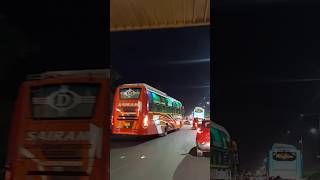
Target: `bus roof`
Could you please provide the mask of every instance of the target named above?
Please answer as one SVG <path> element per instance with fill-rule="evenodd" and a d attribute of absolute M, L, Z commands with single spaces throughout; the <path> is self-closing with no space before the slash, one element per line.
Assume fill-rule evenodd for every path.
<path fill-rule="evenodd" d="M 110 78 L 110 70 L 108 69 L 90 69 L 86 70 L 75 70 L 57 71 L 49 71 L 38 74 L 34 74 L 30 75 L 27 76 L 27 80 L 37 80 L 51 78 L 59 77 L 64 76 L 102 76 L 108 78 Z"/>
<path fill-rule="evenodd" d="M 230 137 L 230 135 L 226 129 L 222 126 L 216 123 L 212 122 L 211 125 L 212 127 L 217 129 L 225 133 L 228 137 L 229 139 Z"/>
<path fill-rule="evenodd" d="M 272 147 L 272 149 L 283 149 L 281 148 L 286 149 L 298 149 L 296 147 L 292 145 L 279 143 L 275 143 Z"/>
<path fill-rule="evenodd" d="M 146 88 L 147 90 L 158 94 L 167 98 L 171 98 L 171 99 L 180 103 L 181 103 L 181 102 L 169 96 L 165 93 L 147 84 L 143 83 L 133 83 L 129 84 L 123 84 L 119 86 L 142 86 Z"/>
<path fill-rule="evenodd" d="M 201 107 L 198 107 L 198 106 L 194 108 L 194 110 L 199 109 L 203 110 L 204 112 L 205 109 Z"/>

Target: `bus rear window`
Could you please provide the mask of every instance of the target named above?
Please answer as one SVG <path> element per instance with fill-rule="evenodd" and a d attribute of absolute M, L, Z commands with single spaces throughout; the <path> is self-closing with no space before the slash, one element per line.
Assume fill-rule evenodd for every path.
<path fill-rule="evenodd" d="M 141 88 L 121 88 L 120 91 L 120 97 L 122 100 L 129 99 L 138 99 L 140 95 L 141 91 Z"/>
<path fill-rule="evenodd" d="M 37 120 L 44 119 L 63 119 L 70 118 L 68 119 L 77 118 L 91 118 L 93 115 L 100 86 L 97 84 L 61 84 L 57 85 L 46 85 L 42 86 L 32 87 L 31 92 L 31 107 L 32 115 L 33 119 Z"/>
<path fill-rule="evenodd" d="M 273 152 L 273 159 L 277 161 L 294 161 L 296 158 L 296 153 L 294 152 Z"/>

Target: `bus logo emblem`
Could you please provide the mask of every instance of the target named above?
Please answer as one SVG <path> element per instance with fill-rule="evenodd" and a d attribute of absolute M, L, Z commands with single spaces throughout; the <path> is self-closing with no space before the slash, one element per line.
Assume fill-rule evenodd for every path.
<path fill-rule="evenodd" d="M 67 88 L 67 86 L 62 86 L 59 90 L 51 94 L 48 98 L 48 105 L 57 110 L 61 112 L 63 112 L 71 109 L 78 105 L 80 102 L 80 96 L 75 93 Z"/>
<path fill-rule="evenodd" d="M 128 89 L 125 93 L 126 96 L 130 97 L 134 96 L 135 93 L 136 92 L 131 89 Z"/>
<path fill-rule="evenodd" d="M 63 93 L 59 92 L 60 93 L 56 94 L 55 101 L 55 106 L 61 108 L 65 108 L 71 105 L 73 100 L 72 94 Z"/>

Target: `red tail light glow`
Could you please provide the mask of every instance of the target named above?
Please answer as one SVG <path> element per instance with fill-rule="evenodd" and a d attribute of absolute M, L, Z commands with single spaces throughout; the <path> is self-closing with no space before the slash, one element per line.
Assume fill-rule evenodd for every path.
<path fill-rule="evenodd" d="M 111 119 L 111 124 L 113 127 L 114 123 L 114 119 L 112 114 Z"/>
<path fill-rule="evenodd" d="M 201 134 L 203 132 L 201 128 L 198 128 L 197 131 L 198 134 Z"/>
<path fill-rule="evenodd" d="M 147 114 L 144 118 L 143 123 L 143 128 L 147 128 L 148 126 L 148 119 L 149 121 L 148 116 Z"/>

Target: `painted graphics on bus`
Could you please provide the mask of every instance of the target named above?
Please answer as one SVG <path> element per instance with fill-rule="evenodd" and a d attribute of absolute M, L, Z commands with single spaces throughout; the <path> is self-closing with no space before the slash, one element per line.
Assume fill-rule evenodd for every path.
<path fill-rule="evenodd" d="M 109 180 L 109 147 L 108 142 L 109 114 L 108 110 L 109 102 L 109 80 L 106 69 L 99 71 L 73 71 L 51 72 L 44 73 L 35 79 L 35 77 L 24 82 L 20 88 L 15 107 L 14 114 L 11 124 L 8 154 L 6 164 L 8 168 L 6 174 L 6 180 L 55 180 L 60 179 L 69 180 Z"/>
<path fill-rule="evenodd" d="M 225 128 L 217 124 L 212 122 L 211 124 L 210 133 L 211 164 L 211 179 L 219 179 L 230 180 L 234 178 L 238 175 L 238 171 L 239 165 L 237 145 L 235 141 L 231 140 L 229 134 Z"/>
<path fill-rule="evenodd" d="M 114 100 L 112 122 L 112 134 L 135 135 L 166 135 L 170 131 L 180 129 L 182 126 L 182 116 L 183 108 L 181 102 L 154 88 L 146 84 L 126 84 L 119 86 L 116 90 Z"/>
<path fill-rule="evenodd" d="M 302 156 L 301 151 L 296 148 L 295 146 L 284 144 L 274 144 L 272 148 L 269 152 L 268 154 L 267 165 L 267 173 L 269 177 L 276 177 L 278 176 L 284 179 L 302 179 L 303 174 L 302 173 Z"/>

